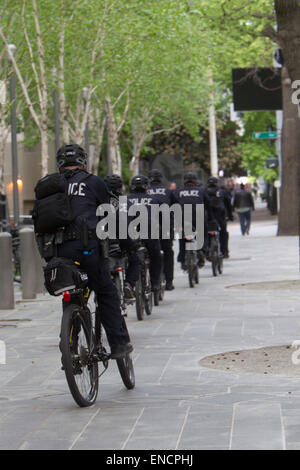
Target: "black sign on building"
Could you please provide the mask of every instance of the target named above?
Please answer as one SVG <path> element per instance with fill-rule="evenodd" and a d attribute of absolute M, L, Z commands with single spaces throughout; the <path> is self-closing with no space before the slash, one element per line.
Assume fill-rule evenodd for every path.
<path fill-rule="evenodd" d="M 236 68 L 232 70 L 233 95 L 234 111 L 263 111 L 282 110 L 282 95 L 281 72 L 281 68 L 271 67 L 269 68 Z"/>

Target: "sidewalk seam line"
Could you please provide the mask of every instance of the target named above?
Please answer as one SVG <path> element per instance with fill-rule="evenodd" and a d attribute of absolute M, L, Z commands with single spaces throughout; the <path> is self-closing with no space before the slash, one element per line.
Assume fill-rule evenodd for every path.
<path fill-rule="evenodd" d="M 138 422 L 143 414 L 145 410 L 145 407 L 143 407 L 138 416 L 127 438 L 124 442 L 121 448 L 121 450 L 124 450 L 131 437 L 133 434 L 138 423 Z"/>
<path fill-rule="evenodd" d="M 87 428 L 91 423 L 93 420 L 101 410 L 101 408 L 99 408 L 92 416 L 86 424 L 72 443 L 68 450 L 72 450 L 72 449 L 79 439 L 83 434 Z"/>

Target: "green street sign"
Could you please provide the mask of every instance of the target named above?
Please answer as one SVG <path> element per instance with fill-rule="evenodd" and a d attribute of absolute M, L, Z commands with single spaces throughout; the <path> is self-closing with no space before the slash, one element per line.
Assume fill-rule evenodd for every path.
<path fill-rule="evenodd" d="M 256 139 L 276 139 L 277 137 L 277 132 L 275 131 L 268 131 L 266 132 L 257 132 L 253 133 L 253 138 Z"/>

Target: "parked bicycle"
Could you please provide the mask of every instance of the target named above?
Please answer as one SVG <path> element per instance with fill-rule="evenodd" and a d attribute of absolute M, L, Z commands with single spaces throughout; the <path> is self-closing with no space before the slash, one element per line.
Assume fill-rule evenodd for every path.
<path fill-rule="evenodd" d="M 219 274 L 222 274 L 223 270 L 223 258 L 220 250 L 219 233 L 219 228 L 216 222 L 211 222 L 208 227 L 208 237 L 209 245 L 207 259 L 211 262 L 212 268 L 212 272 L 215 277 Z"/>
<path fill-rule="evenodd" d="M 153 306 L 153 296 L 150 277 L 150 273 L 149 268 L 150 262 L 148 254 L 146 247 L 143 246 L 138 249 L 138 253 L 141 263 L 141 268 L 138 281 L 137 280 L 135 289 L 136 305 L 136 312 L 138 320 L 143 320 L 146 312 L 147 315 L 151 315 Z"/>
<path fill-rule="evenodd" d="M 106 350 L 103 343 L 100 313 L 98 309 L 96 296 L 87 288 L 87 275 L 75 267 L 76 275 L 69 279 L 65 275 L 67 285 L 54 295 L 63 294 L 63 312 L 61 326 L 59 347 L 62 355 L 62 369 L 64 370 L 70 391 L 76 403 L 81 407 L 86 407 L 94 404 L 98 395 L 99 379 L 108 367 L 110 355 Z M 124 357 L 116 360 L 122 380 L 127 389 L 132 389 L 135 385 L 135 378 L 132 358 L 130 353 Z M 99 366 L 100 362 L 103 368 L 99 375 Z M 49 276 L 53 276 L 53 270 L 50 270 Z M 124 328 L 126 324 L 123 316 Z M 57 271 L 54 276 L 59 276 Z M 72 278 L 73 284 L 69 285 Z"/>

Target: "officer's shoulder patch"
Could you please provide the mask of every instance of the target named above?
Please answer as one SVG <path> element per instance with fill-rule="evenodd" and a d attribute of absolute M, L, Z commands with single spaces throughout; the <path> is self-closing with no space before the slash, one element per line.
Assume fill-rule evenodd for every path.
<path fill-rule="evenodd" d="M 110 200 L 110 204 L 116 209 L 118 209 L 119 205 L 119 202 L 117 198 L 115 197 L 111 197 Z"/>

